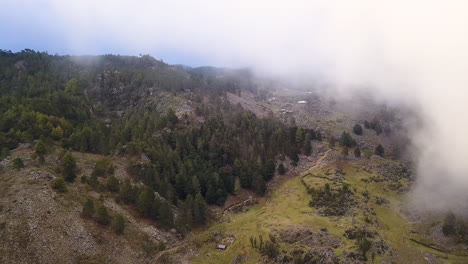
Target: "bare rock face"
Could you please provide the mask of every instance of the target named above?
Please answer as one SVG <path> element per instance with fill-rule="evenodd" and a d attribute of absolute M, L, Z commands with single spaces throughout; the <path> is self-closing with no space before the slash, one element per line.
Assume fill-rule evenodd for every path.
<path fill-rule="evenodd" d="M 233 205 L 225 210 L 225 212 L 229 211 L 230 212 L 238 213 L 247 211 L 248 207 L 249 207 L 253 205 L 257 202 L 255 198 L 251 196 L 249 196 L 249 198 L 237 204 Z"/>
<path fill-rule="evenodd" d="M 27 176 L 29 180 L 42 180 L 49 181 L 53 179 L 54 177 L 54 176 L 46 172 L 38 171 L 34 171 L 30 173 L 29 172 L 28 176 Z"/>
<path fill-rule="evenodd" d="M 26 68 L 27 64 L 25 60 L 21 60 L 17 61 L 14 65 L 17 70 L 26 70 Z"/>

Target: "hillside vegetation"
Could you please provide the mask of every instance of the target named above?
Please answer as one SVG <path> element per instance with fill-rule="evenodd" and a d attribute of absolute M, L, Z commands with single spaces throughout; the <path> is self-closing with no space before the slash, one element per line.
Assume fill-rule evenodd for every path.
<path fill-rule="evenodd" d="M 401 124 L 405 111 L 375 104 L 367 98 L 338 103 L 316 89 L 309 91 L 293 90 L 284 82 L 256 77 L 247 70 L 218 69 L 210 67 L 194 68 L 170 65 L 149 56 L 60 56 L 27 50 L 17 53 L 0 50 L 0 259 L 2 263 L 442 263 L 467 263 L 466 221 L 458 211 L 426 216 L 408 204 L 407 195 L 414 181 L 411 164 L 402 154 L 407 141 Z"/>

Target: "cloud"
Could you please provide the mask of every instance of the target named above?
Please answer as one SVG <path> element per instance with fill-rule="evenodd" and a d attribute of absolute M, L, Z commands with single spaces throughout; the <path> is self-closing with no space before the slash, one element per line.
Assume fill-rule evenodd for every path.
<path fill-rule="evenodd" d="M 39 27 L 49 27 L 58 36 L 63 36 L 70 53 L 91 53 L 103 47 L 123 53 L 149 53 L 158 57 L 158 51 L 170 50 L 204 59 L 209 64 L 235 67 L 250 66 L 259 71 L 282 75 L 299 74 L 319 76 L 337 84 L 341 92 L 347 92 L 355 86 L 365 85 L 373 88 L 373 93 L 389 101 L 418 106 L 427 124 L 424 128 L 412 129 L 412 138 L 417 148 L 418 182 L 415 195 L 432 204 L 439 202 L 468 201 L 468 118 L 464 117 L 468 110 L 467 100 L 468 96 L 468 1 L 418 1 L 378 1 L 374 0 L 350 1 L 329 0 L 325 1 L 249 1 L 245 0 L 231 1 L 186 0 L 156 1 L 97 1 L 93 0 L 73 1 L 60 0 L 40 1 L 12 1 L 6 0 L 7 10 L 19 10 L 28 6 L 38 8 L 39 16 L 27 11 L 28 16 L 17 14 L 20 18 Z"/>

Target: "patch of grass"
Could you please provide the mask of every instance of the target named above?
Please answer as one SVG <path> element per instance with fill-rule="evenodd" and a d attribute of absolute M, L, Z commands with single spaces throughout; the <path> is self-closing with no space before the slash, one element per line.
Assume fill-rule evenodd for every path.
<path fill-rule="evenodd" d="M 383 261 L 401 263 L 427 263 L 422 252 L 432 253 L 431 248 L 427 250 L 407 240 L 411 230 L 408 220 L 398 213 L 399 207 L 403 200 L 402 195 L 388 188 L 385 182 L 368 181 L 369 178 L 381 176 L 361 170 L 365 162 L 393 162 L 388 160 L 368 161 L 361 160 L 353 163 L 341 164 L 344 176 L 343 183 L 349 184 L 355 194 L 359 206 L 353 209 L 354 214 L 346 215 L 342 217 L 323 217 L 317 214 L 317 210 L 310 207 L 309 203 L 311 196 L 307 192 L 306 186 L 316 187 L 325 185 L 326 183 L 335 184 L 332 180 L 333 173 L 328 173 L 330 168 L 306 172 L 302 177 L 295 177 L 285 182 L 245 213 L 237 214 L 229 213 L 230 222 L 217 223 L 196 235 L 201 242 L 200 252 L 192 259 L 193 263 L 230 263 L 239 254 L 248 256 L 248 263 L 257 263 L 261 257 L 259 253 L 251 247 L 249 237 L 257 237 L 261 235 L 266 239 L 270 233 L 280 230 L 286 230 L 295 226 L 306 226 L 312 229 L 326 228 L 329 233 L 338 236 L 345 245 L 335 250 L 335 254 L 340 255 L 345 251 L 357 251 L 356 241 L 351 240 L 344 237 L 344 231 L 354 226 L 367 226 L 378 234 L 377 239 L 381 239 L 393 249 L 396 254 L 387 253 L 376 256 L 376 263 Z M 217 241 L 214 236 L 214 232 L 226 236 L 233 235 L 237 240 L 224 251 L 216 250 Z M 447 263 L 466 263 L 466 258 L 449 254 Z M 298 249 L 298 245 L 279 242 L 281 249 L 288 252 Z M 375 197 L 384 197 L 389 203 L 377 205 Z"/>
<path fill-rule="evenodd" d="M 256 263 L 260 256 L 258 252 L 251 248 L 249 237 L 252 236 L 259 237 L 261 234 L 265 239 L 273 230 L 287 229 L 288 227 L 297 225 L 321 228 L 327 228 L 328 232 L 342 237 L 342 232 L 338 225 L 346 224 L 339 219 L 334 219 L 320 216 L 316 214 L 316 210 L 309 206 L 310 197 L 299 176 L 288 181 L 280 186 L 267 197 L 248 211 L 241 214 L 229 214 L 230 222 L 214 224 L 207 230 L 199 235 L 199 237 L 203 243 L 198 256 L 193 259 L 193 263 L 229 263 L 239 254 L 248 255 L 249 259 L 246 263 Z M 228 245 L 227 250 L 221 251 L 215 250 L 216 242 L 213 238 L 214 231 L 228 235 L 231 234 L 235 236 L 236 240 L 232 245 Z M 281 248 L 288 251 L 293 248 L 281 242 Z M 210 254 L 209 258 L 206 254 Z"/>
<path fill-rule="evenodd" d="M 35 185 L 41 183 L 37 180 L 28 180 L 27 179 L 26 184 L 31 185 Z"/>

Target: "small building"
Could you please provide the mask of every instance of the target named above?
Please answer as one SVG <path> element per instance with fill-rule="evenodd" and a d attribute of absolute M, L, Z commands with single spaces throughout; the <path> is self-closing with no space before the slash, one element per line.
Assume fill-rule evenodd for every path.
<path fill-rule="evenodd" d="M 296 103 L 301 104 L 306 104 L 308 102 L 306 101 L 299 101 Z"/>
<path fill-rule="evenodd" d="M 227 246 L 224 244 L 218 244 L 216 248 L 219 250 L 226 250 Z"/>

